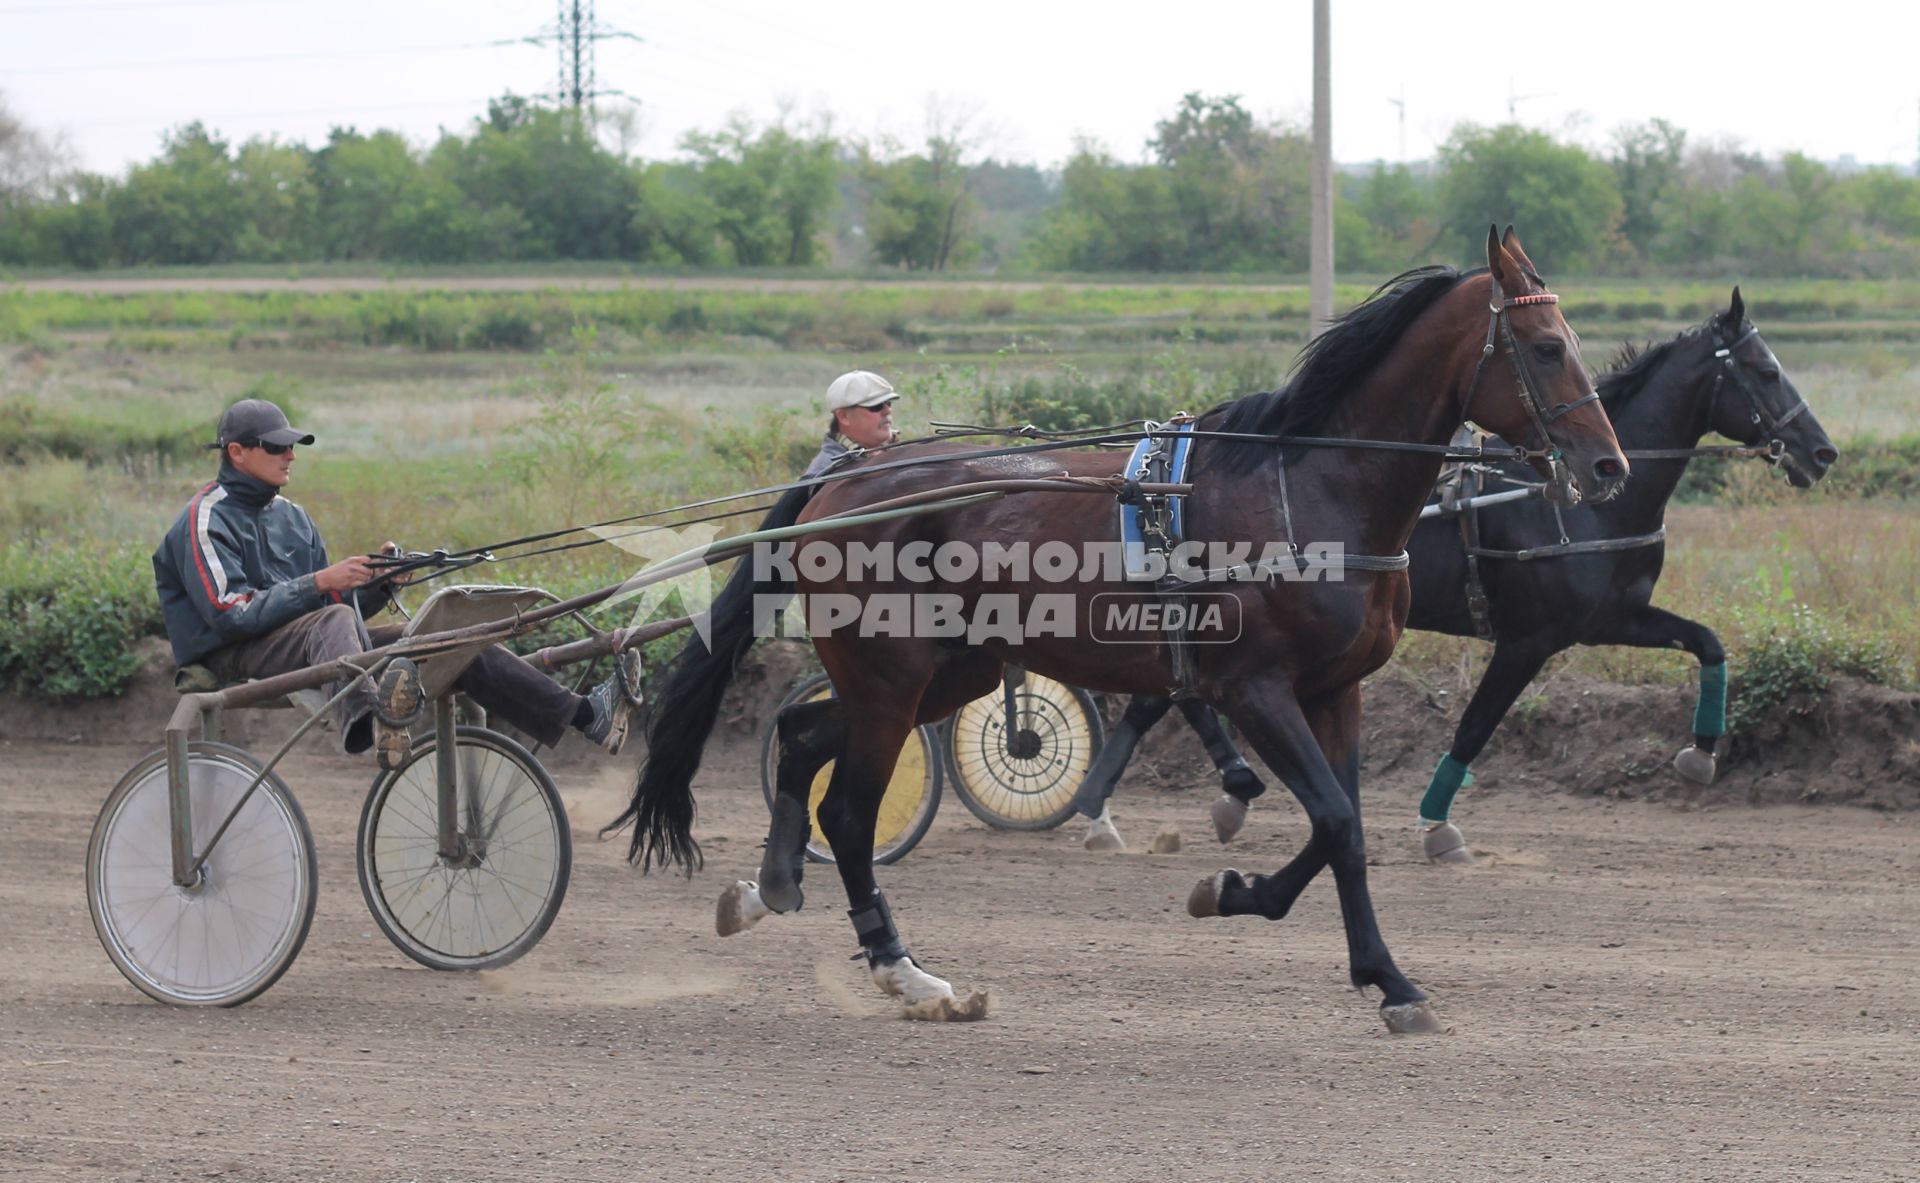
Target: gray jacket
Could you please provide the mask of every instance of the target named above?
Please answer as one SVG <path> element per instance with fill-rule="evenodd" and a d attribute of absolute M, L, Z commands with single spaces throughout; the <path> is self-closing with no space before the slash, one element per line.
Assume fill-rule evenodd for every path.
<path fill-rule="evenodd" d="M 305 510 L 278 495 L 278 490 L 223 463 L 219 478 L 201 489 L 173 523 L 152 559 L 164 621 L 177 665 L 196 663 L 220 648 L 263 635 L 328 604 L 345 602 L 339 593 L 320 593 L 313 574 L 329 564 L 326 548 Z M 385 589 L 360 589 L 357 598 L 362 616 L 370 616 L 389 602 Z"/>
<path fill-rule="evenodd" d="M 854 450 L 841 438 L 832 434 L 826 434 L 821 448 L 802 474 L 803 480 L 816 478 L 824 474 L 850 455 L 854 454 Z"/>

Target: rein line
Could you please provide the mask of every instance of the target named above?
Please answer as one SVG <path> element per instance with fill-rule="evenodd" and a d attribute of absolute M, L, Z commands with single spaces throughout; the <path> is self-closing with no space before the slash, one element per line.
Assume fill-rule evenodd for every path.
<path fill-rule="evenodd" d="M 893 470 L 1070 449 L 1105 443 L 1135 442 L 1141 438 L 1213 438 L 1265 444 L 1277 447 L 1332 447 L 1422 454 L 1457 460 L 1525 460 L 1549 457 L 1549 451 L 1512 445 L 1463 447 L 1395 441 L 1309 436 L 1278 436 L 1255 433 L 1196 430 L 1124 432 L 1048 440 L 1039 444 L 979 449 L 935 456 L 905 457 L 823 475 L 618 518 L 523 536 L 482 546 L 372 562 L 382 577 L 430 567 L 445 568 L 411 582 L 425 582 L 475 563 L 493 563 L 603 544 L 613 539 L 598 538 L 515 555 L 495 556 L 492 551 L 547 541 L 582 532 L 651 519 Z M 627 536 L 764 510 L 765 506 L 732 511 L 638 530 Z M 952 434 L 1029 434 L 1028 429 L 982 428 Z M 892 443 L 868 453 L 935 441 L 941 436 Z"/>

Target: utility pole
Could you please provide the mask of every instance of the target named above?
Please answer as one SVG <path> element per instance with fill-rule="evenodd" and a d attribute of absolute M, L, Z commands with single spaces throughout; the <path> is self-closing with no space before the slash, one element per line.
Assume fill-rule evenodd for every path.
<path fill-rule="evenodd" d="M 1313 61 L 1314 82 L 1312 127 L 1314 153 L 1311 186 L 1310 269 L 1310 335 L 1317 336 L 1333 322 L 1334 233 L 1333 218 L 1334 183 L 1331 146 L 1330 85 L 1330 0 L 1314 0 Z"/>
<path fill-rule="evenodd" d="M 638 104 L 638 100 L 620 90 L 598 88 L 595 65 L 595 45 L 602 40 L 625 39 L 641 42 L 642 38 L 602 23 L 595 17 L 593 0 L 559 0 L 557 21 L 524 41 L 539 46 L 552 41 L 558 48 L 559 66 L 555 91 L 541 97 L 572 107 L 577 111 L 590 111 L 593 98 L 610 95 L 626 98 Z"/>

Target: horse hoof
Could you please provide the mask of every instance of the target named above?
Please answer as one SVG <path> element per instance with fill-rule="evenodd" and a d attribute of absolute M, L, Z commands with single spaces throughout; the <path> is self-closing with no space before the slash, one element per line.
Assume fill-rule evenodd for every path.
<path fill-rule="evenodd" d="M 757 889 L 760 900 L 770 912 L 782 914 L 798 911 L 803 906 L 804 895 L 800 882 L 790 875 L 783 874 L 759 884 Z"/>
<path fill-rule="evenodd" d="M 1430 1002 L 1423 1001 L 1418 1003 L 1381 1006 L 1381 1015 L 1390 1031 L 1395 1035 L 1414 1034 L 1446 1034 L 1452 1031 L 1439 1018 L 1432 1008 Z"/>
<path fill-rule="evenodd" d="M 1466 845 L 1464 837 L 1460 830 L 1450 822 L 1443 822 L 1426 829 L 1423 836 L 1423 850 L 1429 862 L 1438 865 L 1470 866 L 1476 863 Z"/>
<path fill-rule="evenodd" d="M 1715 756 L 1710 752 L 1691 746 L 1680 751 L 1672 762 L 1676 770 L 1686 780 L 1703 785 L 1709 785 L 1714 782 L 1717 766 Z"/>
<path fill-rule="evenodd" d="M 1219 843 L 1225 844 L 1238 834 L 1244 825 L 1248 814 L 1248 807 L 1246 803 L 1230 795 L 1223 794 L 1209 809 Z"/>
<path fill-rule="evenodd" d="M 948 982 L 924 971 L 909 956 L 871 967 L 872 977 L 883 992 L 901 1001 L 903 1018 L 922 1021 L 953 1022 L 977 1021 L 986 1017 L 989 1003 L 986 991 L 974 991 L 964 1000 L 957 998 Z"/>
<path fill-rule="evenodd" d="M 717 935 L 724 937 L 734 935 L 744 931 L 772 912 L 762 899 L 758 885 L 750 881 L 737 881 L 723 891 L 717 903 L 715 925 Z"/>
<path fill-rule="evenodd" d="M 971 1022 L 986 1019 L 989 1009 L 989 994 L 985 991 L 974 991 L 964 1000 L 949 996 L 931 999 L 905 1006 L 902 1011 L 902 1018 L 914 1021 L 945 1022 Z"/>
<path fill-rule="evenodd" d="M 1100 852 L 1115 852 L 1124 850 L 1126 846 L 1125 841 L 1109 818 L 1104 814 L 1091 822 L 1082 844 L 1086 850 Z"/>
<path fill-rule="evenodd" d="M 1219 903 L 1229 875 L 1239 878 L 1239 872 L 1228 868 L 1200 881 L 1191 891 L 1187 903 L 1187 910 L 1190 916 L 1197 918 L 1220 916 Z"/>

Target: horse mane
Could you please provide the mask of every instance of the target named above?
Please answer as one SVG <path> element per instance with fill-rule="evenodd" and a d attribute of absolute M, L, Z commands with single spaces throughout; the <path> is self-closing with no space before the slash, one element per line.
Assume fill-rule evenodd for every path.
<path fill-rule="evenodd" d="M 1288 383 L 1279 391 L 1254 393 L 1210 409 L 1204 416 L 1207 430 L 1274 436 L 1318 434 L 1334 411 L 1377 366 L 1408 327 L 1461 280 L 1479 272 L 1463 272 L 1442 264 L 1410 270 L 1388 281 L 1299 351 Z M 1272 458 L 1272 447 L 1251 441 L 1214 440 L 1205 451 L 1207 466 L 1231 473 L 1249 473 Z"/>
<path fill-rule="evenodd" d="M 1724 328 L 1721 322 L 1724 313 L 1715 312 L 1700 324 L 1684 330 L 1664 342 L 1640 344 L 1628 342 L 1619 349 L 1606 372 L 1597 379 L 1596 386 L 1603 406 L 1610 410 L 1624 406 L 1649 384 L 1651 378 L 1676 349 Z M 1739 329 L 1750 323 L 1743 320 Z"/>

